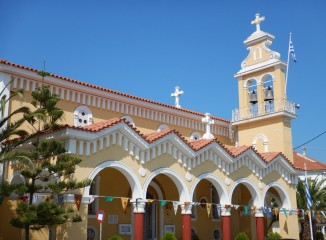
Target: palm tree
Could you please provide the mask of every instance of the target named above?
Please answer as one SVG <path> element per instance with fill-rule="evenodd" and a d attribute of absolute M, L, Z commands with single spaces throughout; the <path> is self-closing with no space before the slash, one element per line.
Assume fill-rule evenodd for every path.
<path fill-rule="evenodd" d="M 321 179 L 317 177 L 314 179 L 308 178 L 307 180 L 312 202 L 311 211 L 318 211 L 325 210 L 326 206 L 326 184 L 325 186 L 326 179 L 324 178 Z M 296 195 L 297 197 L 297 205 L 299 209 L 307 209 L 307 201 L 305 187 L 305 182 L 299 179 Z M 300 234 L 301 238 L 306 240 L 310 239 L 310 227 L 309 219 L 307 214 L 303 213 L 303 217 L 301 219 L 301 232 Z M 316 219 L 313 219 L 313 228 L 314 236 L 316 233 Z"/>

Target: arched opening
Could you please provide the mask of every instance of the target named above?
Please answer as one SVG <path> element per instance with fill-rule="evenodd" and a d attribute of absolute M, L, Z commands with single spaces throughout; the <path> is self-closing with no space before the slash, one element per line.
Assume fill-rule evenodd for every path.
<path fill-rule="evenodd" d="M 164 174 L 157 174 L 151 181 L 147 189 L 146 194 L 146 198 L 148 201 L 145 208 L 145 222 L 144 235 L 146 240 L 160 239 L 164 233 L 173 229 L 175 234 L 180 237 L 182 234 L 182 229 L 178 226 L 182 226 L 180 210 L 175 215 L 174 208 L 174 202 L 179 203 L 179 195 L 178 190 L 173 180 L 168 176 Z"/>
<path fill-rule="evenodd" d="M 264 109 L 265 113 L 269 113 L 274 112 L 274 91 L 273 76 L 270 74 L 265 74 L 262 78 L 261 80 L 263 88 L 264 96 Z"/>
<path fill-rule="evenodd" d="M 127 166 L 117 161 L 106 161 L 97 166 L 92 172 L 88 178 L 92 180 L 92 184 L 84 189 L 84 194 L 83 199 L 88 199 L 89 203 L 88 208 L 88 212 L 87 225 L 95 228 L 95 232 L 99 232 L 99 225 L 96 218 L 97 213 L 99 210 L 103 210 L 105 215 L 105 228 L 103 228 L 102 233 L 103 238 L 106 239 L 114 235 L 125 235 L 128 239 L 132 237 L 133 214 L 131 200 L 134 199 L 140 198 L 141 194 L 141 186 L 136 174 Z M 126 229 L 130 229 L 130 231 L 125 231 Z"/>
<path fill-rule="evenodd" d="M 240 179 L 236 181 L 231 190 L 231 201 L 233 206 L 234 206 L 231 210 L 231 222 L 232 230 L 231 235 L 233 240 L 237 233 L 242 232 L 246 233 L 250 240 L 254 238 L 256 233 L 255 216 L 253 209 L 254 206 L 261 206 L 261 202 L 258 194 L 258 190 L 254 186 L 253 184 L 246 179 Z"/>
<path fill-rule="evenodd" d="M 189 195 L 187 189 L 186 184 L 178 174 L 172 170 L 163 168 L 165 169 L 156 169 L 147 179 L 144 185 L 143 194 L 143 199 L 147 199 L 148 202 L 146 207 L 149 212 L 145 212 L 145 239 L 151 240 L 154 239 L 160 239 L 163 234 L 168 231 L 173 231 L 178 239 L 182 237 L 182 218 L 179 204 L 184 202 L 189 201 Z M 155 199 L 151 199 L 152 196 Z"/>
<path fill-rule="evenodd" d="M 276 232 L 281 234 L 282 229 L 280 227 L 282 221 L 286 226 L 286 221 L 287 217 L 290 213 L 291 206 L 290 205 L 289 197 L 287 193 L 279 183 L 273 182 L 267 186 L 265 191 L 263 195 L 264 202 L 265 222 L 265 232 L 270 232 L 268 231 Z"/>
<path fill-rule="evenodd" d="M 196 132 L 193 132 L 190 137 L 190 140 L 193 141 L 202 139 L 202 135 L 201 137 L 200 133 Z"/>
<path fill-rule="evenodd" d="M 265 135 L 261 134 L 260 134 L 256 136 L 255 137 L 253 140 L 252 144 L 254 148 L 260 152 L 266 152 L 270 151 L 268 149 L 268 139 Z"/>
<path fill-rule="evenodd" d="M 93 119 L 91 110 L 86 106 L 82 105 L 77 107 L 74 112 L 74 126 L 79 127 L 80 127 L 92 124 L 93 123 Z"/>
<path fill-rule="evenodd" d="M 251 79 L 246 82 L 245 89 L 247 89 L 248 90 L 249 98 L 250 117 L 254 117 L 258 115 L 259 114 L 258 109 L 259 102 L 258 101 L 259 97 L 258 96 L 257 86 L 257 82 L 255 79 Z"/>
<path fill-rule="evenodd" d="M 227 192 L 224 186 L 223 182 L 214 175 L 205 173 L 201 175 L 195 180 L 190 192 L 192 198 L 192 202 L 194 202 L 192 209 L 192 227 L 196 230 L 196 234 L 199 239 L 212 239 L 212 236 L 216 238 L 213 239 L 219 239 L 221 234 L 222 225 L 221 220 L 221 204 L 229 204 Z M 205 222 L 205 226 L 201 225 Z"/>

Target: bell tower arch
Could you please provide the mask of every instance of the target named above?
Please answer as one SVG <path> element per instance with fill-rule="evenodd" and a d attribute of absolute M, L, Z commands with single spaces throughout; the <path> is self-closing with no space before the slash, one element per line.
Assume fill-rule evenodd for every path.
<path fill-rule="evenodd" d="M 238 145 L 253 145 L 257 136 L 266 136 L 268 139 L 268 151 L 273 152 L 282 152 L 292 161 L 293 157 L 292 144 L 291 120 L 297 117 L 295 112 L 297 105 L 287 99 L 285 89 L 285 74 L 287 63 L 281 60 L 279 53 L 270 49 L 272 42 L 275 38 L 274 36 L 261 30 L 260 25 L 266 18 L 256 14 L 256 18 L 250 23 L 256 25 L 256 31 L 251 34 L 244 42 L 249 52 L 248 56 L 241 62 L 241 70 L 235 74 L 238 84 L 239 108 L 233 110 L 232 117 L 232 125 L 237 127 L 238 141 Z M 259 150 L 259 145 L 255 145 L 259 152 L 266 152 L 266 146 Z"/>

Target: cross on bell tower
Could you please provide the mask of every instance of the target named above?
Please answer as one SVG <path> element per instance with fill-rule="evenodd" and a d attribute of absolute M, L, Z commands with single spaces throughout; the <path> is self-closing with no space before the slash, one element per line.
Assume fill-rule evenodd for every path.
<path fill-rule="evenodd" d="M 237 130 L 237 135 L 238 145 L 252 145 L 258 152 L 282 152 L 289 160 L 293 160 L 291 120 L 296 118 L 296 105 L 284 98 L 285 88 L 285 77 L 286 63 L 280 59 L 280 54 L 270 48 L 275 37 L 271 34 L 260 30 L 260 23 L 264 21 L 266 17 L 262 17 L 257 13 L 254 20 L 250 21 L 252 25 L 256 25 L 256 29 L 244 42 L 249 52 L 246 58 L 242 61 L 240 70 L 234 75 L 238 82 L 238 86 L 239 108 L 234 109 L 232 117 L 232 124 Z"/>
<path fill-rule="evenodd" d="M 264 21 L 265 19 L 264 15 L 263 17 L 260 17 L 260 13 L 258 13 L 255 15 L 255 19 L 252 21 L 251 22 L 252 26 L 254 23 L 256 26 L 256 32 L 259 32 L 260 30 L 260 23 Z"/>

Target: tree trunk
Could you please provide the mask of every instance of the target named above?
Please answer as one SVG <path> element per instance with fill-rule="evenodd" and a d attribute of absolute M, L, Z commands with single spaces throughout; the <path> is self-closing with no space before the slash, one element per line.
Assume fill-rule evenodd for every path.
<path fill-rule="evenodd" d="M 25 240 L 29 240 L 30 239 L 29 235 L 30 231 L 29 227 L 25 227 Z"/>

